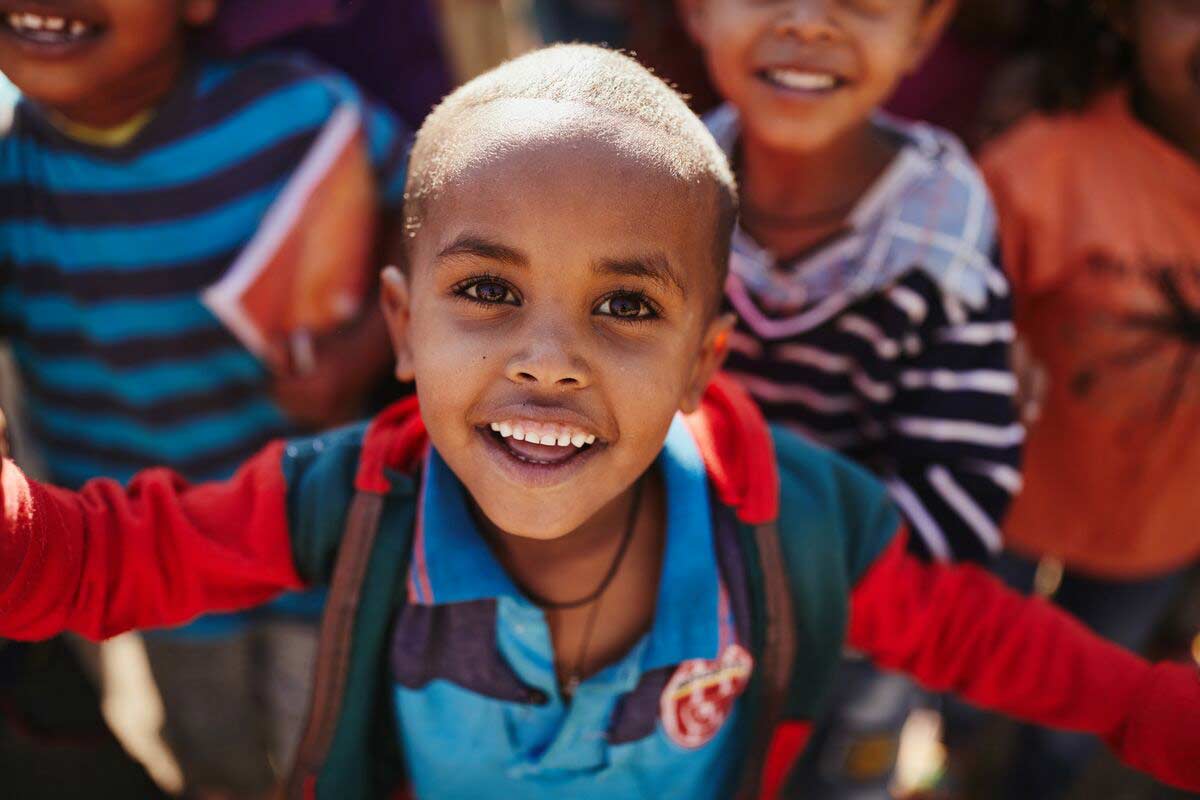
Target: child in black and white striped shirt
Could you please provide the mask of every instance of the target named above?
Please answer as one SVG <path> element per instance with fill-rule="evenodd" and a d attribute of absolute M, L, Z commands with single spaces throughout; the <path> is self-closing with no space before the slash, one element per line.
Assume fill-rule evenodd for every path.
<path fill-rule="evenodd" d="M 1023 433 L 1013 402 L 1017 385 L 1008 362 L 1013 330 L 1008 283 L 995 261 L 995 215 L 987 189 L 965 150 L 948 132 L 884 116 L 878 109 L 907 71 L 917 65 L 954 8 L 954 0 L 795 0 L 767 3 L 744 0 L 682 0 L 688 26 L 703 50 L 714 83 L 728 102 L 708 116 L 708 125 L 735 165 L 743 197 L 740 228 L 735 233 L 727 290 L 728 304 L 738 317 L 728 367 L 757 400 L 768 417 L 859 461 L 883 477 L 914 533 L 909 541 L 924 555 L 937 560 L 986 560 L 1001 549 L 1000 522 L 1020 484 L 1019 461 Z M 895 742 L 913 695 L 904 679 L 875 674 L 869 664 L 850 663 L 844 692 L 848 699 L 817 733 L 803 784 L 806 797 L 887 797 Z"/>

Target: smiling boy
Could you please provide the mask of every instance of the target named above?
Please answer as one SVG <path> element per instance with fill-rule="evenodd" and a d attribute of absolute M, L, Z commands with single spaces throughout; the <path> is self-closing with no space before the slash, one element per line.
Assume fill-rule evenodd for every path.
<path fill-rule="evenodd" d="M 9 461 L 3 465 L 0 549 L 0 634 L 36 638 L 67 627 L 93 636 L 184 619 L 204 609 L 243 606 L 304 583 L 333 581 L 310 720 L 290 787 L 293 797 L 383 797 L 404 778 L 419 797 L 725 797 L 773 792 L 828 684 L 845 641 L 932 684 L 1015 714 L 1099 733 L 1128 761 L 1178 784 L 1200 787 L 1200 682 L 1186 666 L 1149 664 L 1093 638 L 1062 614 L 1007 592 L 976 568 L 927 566 L 913 559 L 882 487 L 852 465 L 765 425 L 749 400 L 721 378 L 712 383 L 730 321 L 717 313 L 736 201 L 733 181 L 716 145 L 678 97 L 628 58 L 593 47 L 556 47 L 515 60 L 454 92 L 425 123 L 411 157 L 406 272 L 385 271 L 384 301 L 401 377 L 415 379 L 418 397 L 391 408 L 368 426 L 269 447 L 226 483 L 189 487 L 165 470 L 146 473 L 126 491 L 100 480 L 76 494 L 27 480 Z"/>

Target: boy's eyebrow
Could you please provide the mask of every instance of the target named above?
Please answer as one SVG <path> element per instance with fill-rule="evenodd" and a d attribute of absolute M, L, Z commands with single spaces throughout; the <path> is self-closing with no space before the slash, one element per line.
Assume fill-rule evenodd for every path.
<path fill-rule="evenodd" d="M 523 253 L 516 249 L 478 235 L 468 233 L 460 236 L 438 253 L 438 258 L 450 257 L 462 255 L 472 256 L 506 263 L 512 266 L 523 267 L 528 266 L 528 259 Z"/>
<path fill-rule="evenodd" d="M 666 289 L 673 289 L 686 298 L 688 291 L 665 255 L 661 253 L 654 253 L 646 255 L 628 258 L 603 259 L 594 263 L 593 271 L 598 274 L 606 274 L 648 279 Z"/>

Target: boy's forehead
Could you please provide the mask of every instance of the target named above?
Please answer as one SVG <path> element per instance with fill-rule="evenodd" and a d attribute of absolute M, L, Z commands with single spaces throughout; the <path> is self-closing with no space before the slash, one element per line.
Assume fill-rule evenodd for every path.
<path fill-rule="evenodd" d="M 477 180 L 489 171 L 504 171 L 516 167 L 524 169 L 562 157 L 577 159 L 581 165 L 604 162 L 619 169 L 624 177 L 639 175 L 645 180 L 680 181 L 694 176 L 677 149 L 676 137 L 636 119 L 594 108 L 582 103 L 526 98 L 496 100 L 460 112 L 444 130 L 432 132 L 441 139 L 431 166 L 429 179 L 440 188 L 463 179 Z"/>
<path fill-rule="evenodd" d="M 466 229 L 500 229 L 495 233 L 511 240 L 546 238 L 546 233 L 568 236 L 579 243 L 591 240 L 607 242 L 619 250 L 623 240 L 632 248 L 663 250 L 669 259 L 707 270 L 714 227 L 718 224 L 714 189 L 659 155 L 664 143 L 655 141 L 657 132 L 642 123 L 560 103 L 519 103 L 493 104 L 477 110 L 443 143 L 438 186 L 426 203 L 419 236 L 426 240 L 425 253 L 437 252 Z"/>

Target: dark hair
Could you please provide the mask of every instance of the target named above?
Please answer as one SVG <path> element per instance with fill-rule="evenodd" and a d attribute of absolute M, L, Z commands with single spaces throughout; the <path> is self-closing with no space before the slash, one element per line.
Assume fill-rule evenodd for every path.
<path fill-rule="evenodd" d="M 709 190 L 714 198 L 713 231 L 713 258 L 718 274 L 717 290 L 723 286 L 738 203 L 735 179 L 724 154 L 698 118 L 675 91 L 628 55 L 596 46 L 574 44 L 549 47 L 518 57 L 476 78 L 451 93 L 429 115 L 418 132 L 411 152 L 404 208 L 405 231 L 410 239 L 421 225 L 429 199 L 463 166 L 455 142 L 471 132 L 461 124 L 467 113 L 496 101 L 528 99 L 578 104 L 604 114 L 628 119 L 653 133 L 638 139 L 638 156 L 699 188 Z"/>
<path fill-rule="evenodd" d="M 1134 0 L 1054 0 L 1044 5 L 1037 31 L 1037 50 L 1041 61 L 1037 89 L 1037 104 L 1046 111 L 1075 110 L 1083 108 L 1099 93 L 1132 77 L 1134 60 L 1131 46 L 1117 33 L 1111 21 L 1118 15 L 1127 13 Z"/>

